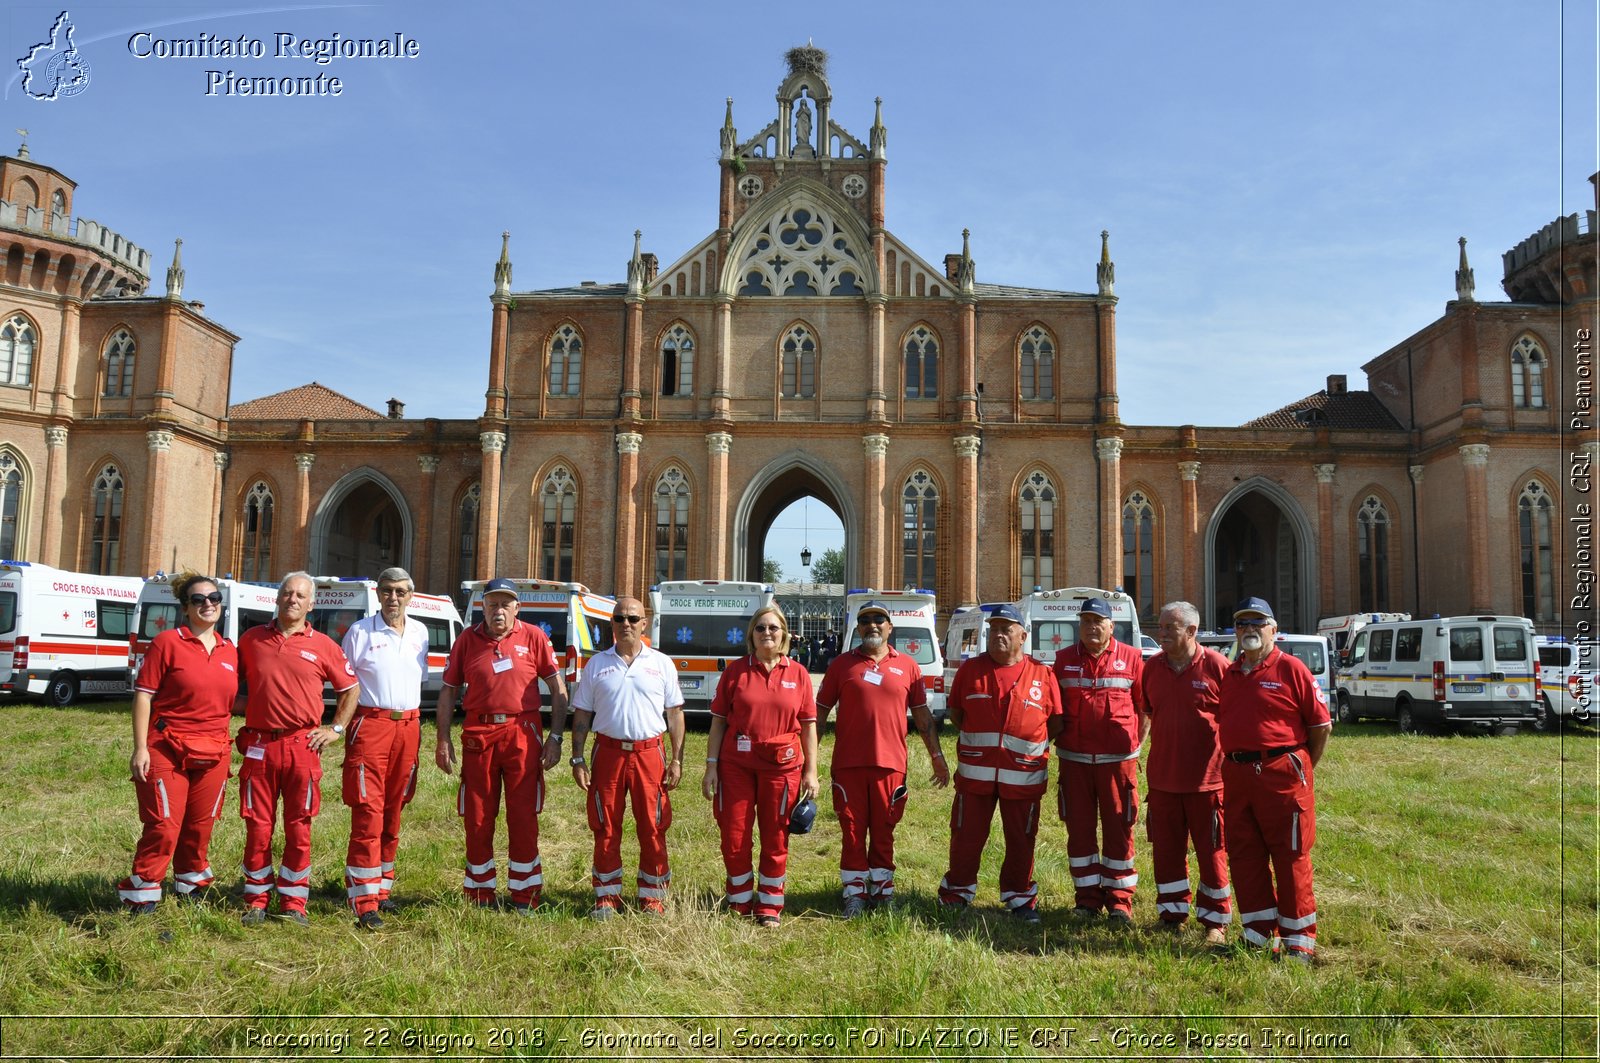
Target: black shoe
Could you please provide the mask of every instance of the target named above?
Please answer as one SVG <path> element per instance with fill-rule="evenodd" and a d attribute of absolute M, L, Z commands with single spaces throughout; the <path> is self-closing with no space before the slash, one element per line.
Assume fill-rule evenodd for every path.
<path fill-rule="evenodd" d="M 305 912 L 298 910 L 282 910 L 275 914 L 277 919 L 302 927 L 308 927 L 310 922 Z"/>
<path fill-rule="evenodd" d="M 373 910 L 361 914 L 357 920 L 357 926 L 362 929 L 370 931 L 375 931 L 380 929 L 384 926 L 384 922 L 377 910 Z"/>
<path fill-rule="evenodd" d="M 1035 926 L 1041 922 L 1041 918 L 1035 907 L 1028 905 L 1010 908 L 1011 916 L 1021 922 Z"/>
<path fill-rule="evenodd" d="M 240 918 L 242 924 L 246 926 L 259 926 L 265 923 L 266 913 L 264 907 L 250 906 L 245 909 Z"/>
<path fill-rule="evenodd" d="M 378 911 L 383 912 L 395 912 L 398 908 L 398 904 L 393 900 L 389 898 L 383 898 L 378 905 Z"/>
<path fill-rule="evenodd" d="M 127 913 L 130 917 L 138 917 L 153 914 L 157 908 L 157 902 L 151 901 L 144 901 L 131 904 L 125 906 Z"/>

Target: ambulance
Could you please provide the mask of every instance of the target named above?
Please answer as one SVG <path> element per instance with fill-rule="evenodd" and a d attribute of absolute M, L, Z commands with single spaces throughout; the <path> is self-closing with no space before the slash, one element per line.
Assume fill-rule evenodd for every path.
<path fill-rule="evenodd" d="M 0 560 L 0 695 L 39 697 L 58 708 L 71 705 L 82 695 L 127 695 L 130 690 L 126 668 L 127 637 L 142 580 L 136 577 L 101 576 L 66 571 L 28 561 Z"/>
<path fill-rule="evenodd" d="M 1370 623 L 1386 621 L 1406 621 L 1411 619 L 1411 614 L 1400 612 L 1365 612 L 1321 619 L 1318 621 L 1316 633 L 1327 638 L 1335 654 L 1339 653 L 1350 643 L 1363 627 Z"/>
<path fill-rule="evenodd" d="M 1600 648 L 1594 641 L 1571 641 L 1564 637 L 1539 635 L 1535 640 L 1539 659 L 1544 715 L 1536 726 L 1541 730 L 1558 727 L 1566 720 L 1588 722 L 1592 717 L 1592 705 L 1597 658 Z"/>
<path fill-rule="evenodd" d="M 845 649 L 850 651 L 861 644 L 855 615 L 866 602 L 879 602 L 889 611 L 893 628 L 889 642 L 895 650 L 912 658 L 921 670 L 926 691 L 926 704 L 934 719 L 941 722 L 946 716 L 946 677 L 945 660 L 936 631 L 937 607 L 934 591 L 925 589 L 878 591 L 871 588 L 849 590 L 846 596 L 846 629 L 849 633 Z"/>
<path fill-rule="evenodd" d="M 594 592 L 580 583 L 527 578 L 513 579 L 519 598 L 518 619 L 540 627 L 549 638 L 569 691 L 578 680 L 588 659 L 613 644 L 611 621 L 615 605 L 614 599 Z M 468 600 L 467 621 L 468 626 L 483 621 L 482 590 L 488 581 L 468 581 L 460 585 Z"/>
<path fill-rule="evenodd" d="M 1542 709 L 1533 622 L 1523 617 L 1488 615 L 1368 623 L 1341 654 L 1341 686 L 1337 711 L 1340 722 L 1356 722 L 1365 717 L 1394 719 L 1403 733 L 1433 726 L 1488 728 L 1503 734 L 1515 733 L 1523 724 L 1536 725 Z"/>
<path fill-rule="evenodd" d="M 1074 587 L 1045 591 L 1036 591 L 1018 600 L 1015 605 L 1029 622 L 1027 650 L 1037 660 L 1047 665 L 1053 664 L 1057 652 L 1078 643 L 1078 615 L 1084 602 L 1093 597 L 1105 599 L 1112 611 L 1113 635 L 1116 640 L 1138 649 L 1142 647 L 1142 636 L 1135 602 L 1126 593 L 1089 587 Z"/>
<path fill-rule="evenodd" d="M 987 653 L 988 620 L 993 611 L 1003 605 L 1014 604 L 1009 602 L 995 602 L 972 606 L 958 607 L 952 615 L 947 628 L 944 649 L 945 666 L 944 671 L 944 688 L 947 693 L 953 684 L 955 674 L 964 662 Z"/>
<path fill-rule="evenodd" d="M 773 602 L 773 587 L 766 583 L 709 580 L 666 581 L 650 588 L 650 639 L 653 647 L 673 658 L 687 712 L 708 712 L 721 674 L 729 662 L 746 654 L 746 629 L 755 612 Z"/>

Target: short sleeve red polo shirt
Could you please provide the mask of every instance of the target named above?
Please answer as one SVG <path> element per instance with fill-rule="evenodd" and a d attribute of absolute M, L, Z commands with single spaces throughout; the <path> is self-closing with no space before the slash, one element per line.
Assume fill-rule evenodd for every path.
<path fill-rule="evenodd" d="M 306 624 L 291 636 L 283 633 L 275 622 L 248 629 L 240 636 L 238 650 L 241 675 L 247 685 L 246 726 L 260 730 L 283 730 L 316 727 L 323 716 L 322 690 L 325 682 L 341 693 L 357 685 L 355 675 L 337 643 Z"/>
<path fill-rule="evenodd" d="M 235 645 L 217 632 L 215 647 L 209 652 L 186 625 L 157 634 L 145 656 L 135 683 L 135 690 L 151 695 L 151 724 L 162 722 L 178 733 L 227 737 L 232 707 L 239 689 L 238 654 Z"/>

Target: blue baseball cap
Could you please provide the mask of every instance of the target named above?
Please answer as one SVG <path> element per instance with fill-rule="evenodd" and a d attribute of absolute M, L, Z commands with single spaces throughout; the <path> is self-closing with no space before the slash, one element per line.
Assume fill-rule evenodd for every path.
<path fill-rule="evenodd" d="M 1022 613 L 1012 604 L 1002 604 L 989 611 L 987 622 L 992 622 L 1000 620 L 1013 622 L 1026 627 L 1027 622 Z"/>
<path fill-rule="evenodd" d="M 1266 600 L 1258 597 L 1247 597 L 1239 602 L 1233 614 L 1234 619 L 1254 616 L 1271 620 L 1275 620 L 1272 608 Z"/>
<path fill-rule="evenodd" d="M 500 593 L 509 594 L 516 598 L 520 594 L 514 582 L 508 578 L 501 577 L 489 580 L 485 585 L 481 595 L 485 598 L 492 594 Z"/>
<path fill-rule="evenodd" d="M 869 614 L 881 614 L 885 620 L 892 620 L 892 615 L 886 606 L 878 601 L 872 601 L 865 604 L 857 611 L 856 620 L 858 624 Z"/>
<path fill-rule="evenodd" d="M 804 797 L 793 806 L 791 810 L 788 827 L 790 833 L 799 834 L 806 834 L 812 830 L 817 814 L 817 805 L 811 797 Z"/>
<path fill-rule="evenodd" d="M 1112 611 L 1108 602 L 1098 597 L 1093 597 L 1086 600 L 1080 608 L 1080 614 L 1089 614 L 1096 615 L 1109 620 L 1113 617 Z"/>

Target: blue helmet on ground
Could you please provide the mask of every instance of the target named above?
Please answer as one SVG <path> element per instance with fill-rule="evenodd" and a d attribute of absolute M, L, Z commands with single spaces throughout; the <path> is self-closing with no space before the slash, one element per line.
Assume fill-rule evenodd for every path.
<path fill-rule="evenodd" d="M 806 834 L 812 830 L 817 812 L 816 802 L 811 797 L 807 796 L 800 799 L 792 808 L 790 813 L 788 831 L 793 834 Z"/>

